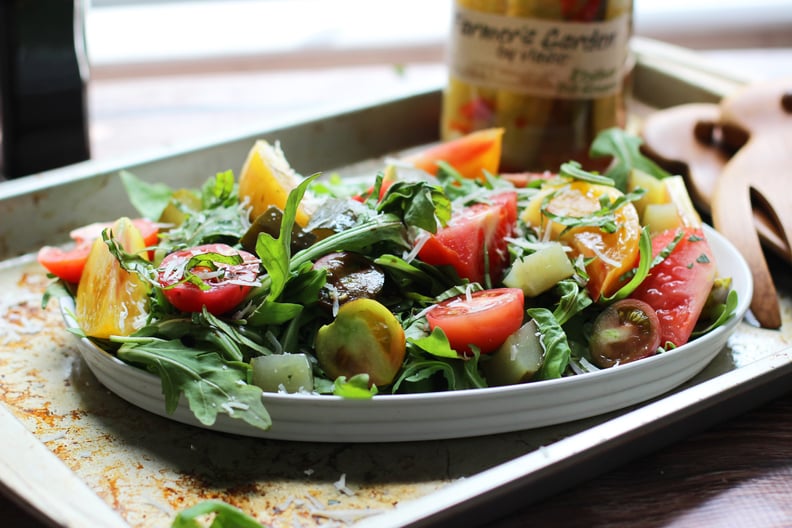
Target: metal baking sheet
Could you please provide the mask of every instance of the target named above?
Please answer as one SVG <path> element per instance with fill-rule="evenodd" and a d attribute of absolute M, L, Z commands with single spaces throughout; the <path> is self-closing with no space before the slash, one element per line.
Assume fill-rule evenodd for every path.
<path fill-rule="evenodd" d="M 668 428 L 686 432 L 694 425 L 686 418 L 701 413 L 717 418 L 759 403 L 782 390 L 774 377 L 789 370 L 789 351 L 780 352 L 790 341 L 792 279 L 780 263 L 775 263 L 784 323 L 780 331 L 762 330 L 745 320 L 720 354 L 702 373 L 671 395 L 620 412 L 553 427 L 469 439 L 381 444 L 306 443 L 242 438 L 182 425 L 136 409 L 100 386 L 78 354 L 72 336 L 63 330 L 56 302 L 41 310 L 41 295 L 48 280 L 33 258 L 40 245 L 65 242 L 70 228 L 131 213 L 117 175 L 124 168 L 143 178 L 176 186 L 198 185 L 215 172 L 230 169 L 238 171 L 252 142 L 259 137 L 280 141 L 296 169 L 305 174 L 332 169 L 351 176 L 372 167 L 370 160 L 437 140 L 441 87 L 402 98 L 345 109 L 253 134 L 193 147 L 147 159 L 100 163 L 91 162 L 0 184 L 0 377 L 1 423 L 10 418 L 22 428 L 2 427 L 21 435 L 26 431 L 53 456 L 52 468 L 62 467 L 130 527 L 168 527 L 177 512 L 207 498 L 222 499 L 247 511 L 267 526 L 432 525 L 449 521 L 488 500 L 509 498 L 517 488 L 541 483 L 546 494 L 608 467 L 608 448 L 641 436 L 656 440 L 671 438 Z M 746 80 L 708 71 L 685 51 L 640 41 L 635 47 L 637 61 L 634 73 L 634 114 L 689 101 L 716 101 Z M 71 489 L 51 486 L 45 497 L 36 478 L 11 470 L 9 435 L 0 435 L 0 487 L 55 526 L 86 526 Z M 738 408 L 724 405 L 737 393 L 744 395 Z M 468 499 L 466 506 L 448 497 L 456 492 Z M 569 467 L 589 469 L 570 476 Z"/>

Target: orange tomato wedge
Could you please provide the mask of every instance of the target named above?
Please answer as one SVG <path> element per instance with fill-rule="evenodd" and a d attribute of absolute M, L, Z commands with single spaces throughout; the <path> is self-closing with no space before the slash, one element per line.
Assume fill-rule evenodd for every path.
<path fill-rule="evenodd" d="M 148 287 L 137 275 L 124 271 L 101 237 L 94 240 L 79 283 L 75 303 L 75 315 L 78 323 L 87 336 L 106 339 L 113 335 L 130 335 L 145 324 L 147 312 L 146 307 Z M 126 252 L 131 254 L 140 253 L 146 258 L 146 246 L 140 231 L 129 218 L 121 218 L 112 225 L 112 235 Z"/>
<path fill-rule="evenodd" d="M 406 158 L 405 161 L 433 175 L 437 174 L 439 161 L 445 161 L 453 167 L 464 177 L 474 179 L 484 179 L 484 171 L 494 175 L 498 174 L 500 163 L 504 128 L 491 128 L 473 132 L 469 134 L 431 146 Z"/>
<path fill-rule="evenodd" d="M 565 217 L 586 217 L 601 209 L 600 198 L 607 197 L 611 203 L 623 194 L 614 187 L 581 181 L 575 181 L 562 184 L 548 184 L 532 199 L 520 216 L 526 223 L 539 228 L 543 232 L 550 230 L 549 237 L 571 246 L 573 259 L 580 255 L 591 261 L 585 266 L 590 279 L 587 287 L 592 298 L 596 300 L 601 296 L 610 296 L 623 286 L 622 276 L 633 267 L 639 254 L 641 227 L 637 210 L 630 202 L 613 211 L 617 228 L 614 233 L 608 233 L 596 226 L 581 226 L 573 227 L 565 232 L 566 226 L 551 220 L 541 210 L 545 199 L 550 198 L 546 209 L 553 215 Z"/>

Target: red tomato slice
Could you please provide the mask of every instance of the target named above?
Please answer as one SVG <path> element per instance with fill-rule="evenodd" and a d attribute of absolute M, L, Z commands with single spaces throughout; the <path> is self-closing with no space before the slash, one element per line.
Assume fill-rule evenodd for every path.
<path fill-rule="evenodd" d="M 257 279 L 260 261 L 254 255 L 242 250 L 237 250 L 225 244 L 206 244 L 168 254 L 163 260 L 158 269 L 158 280 L 163 288 L 163 294 L 174 307 L 184 312 L 201 312 L 204 306 L 213 315 L 223 315 L 240 304 Z M 212 261 L 217 270 L 212 271 L 208 265 L 186 268 L 194 256 L 215 253 L 228 256 L 239 255 L 243 258 L 242 264 L 232 264 Z M 188 270 L 201 278 L 208 289 L 202 289 L 197 285 L 190 282 L 181 282 Z"/>
<path fill-rule="evenodd" d="M 660 324 L 660 343 L 663 347 L 668 341 L 679 347 L 688 341 L 713 286 L 716 273 L 716 265 L 711 248 L 701 228 L 687 228 L 682 230 L 683 235 L 671 254 L 651 270 L 650 274 L 630 297 L 647 302 L 656 311 Z M 652 243 L 654 256 L 668 247 L 678 233 L 677 228 L 656 234 Z"/>
<path fill-rule="evenodd" d="M 81 227 L 70 232 L 70 236 L 73 240 L 78 241 L 87 240 L 92 241 L 100 237 L 102 232 L 114 224 L 111 222 L 98 222 Z M 143 218 L 136 218 L 131 221 L 139 230 L 147 247 L 157 245 L 158 240 L 159 226 L 153 221 Z"/>
<path fill-rule="evenodd" d="M 517 193 L 510 191 L 493 196 L 490 203 L 481 203 L 475 204 L 453 214 L 448 224 L 429 238 L 419 251 L 418 258 L 426 263 L 438 266 L 451 265 L 462 278 L 466 278 L 473 282 L 484 283 L 487 260 L 489 265 L 489 274 L 493 284 L 499 282 L 509 261 L 508 247 L 505 238 L 514 235 L 516 227 L 517 211 Z"/>
<path fill-rule="evenodd" d="M 536 180 L 546 181 L 556 177 L 558 175 L 549 171 L 544 172 L 528 172 L 506 173 L 502 173 L 499 175 L 501 179 L 508 181 L 517 188 L 524 188 Z"/>
<path fill-rule="evenodd" d="M 477 346 L 483 354 L 490 353 L 496 350 L 507 338 L 522 326 L 524 315 L 524 295 L 520 288 L 500 288 L 474 292 L 470 295 L 462 295 L 443 301 L 428 311 L 426 316 L 431 330 L 438 327 L 444 331 L 453 349 L 463 354 L 471 352 L 471 345 Z"/>
<path fill-rule="evenodd" d="M 70 283 L 78 283 L 80 279 L 93 243 L 94 242 L 85 240 L 77 243 L 73 249 L 67 250 L 51 246 L 45 246 L 40 249 L 37 256 L 38 262 L 49 272 L 63 280 Z"/>
<path fill-rule="evenodd" d="M 73 249 L 65 250 L 57 247 L 47 246 L 41 248 L 37 256 L 38 262 L 52 274 L 70 283 L 78 283 L 80 279 L 93 243 L 105 229 L 112 227 L 113 223 L 93 223 L 74 230 L 70 233 L 70 237 L 76 242 Z M 146 246 L 153 246 L 157 244 L 159 228 L 157 224 L 144 218 L 139 218 L 131 221 L 140 231 Z"/>

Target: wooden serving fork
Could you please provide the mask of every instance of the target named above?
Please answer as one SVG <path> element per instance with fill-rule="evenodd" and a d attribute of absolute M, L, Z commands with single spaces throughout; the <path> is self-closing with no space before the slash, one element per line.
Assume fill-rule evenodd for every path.
<path fill-rule="evenodd" d="M 755 288 L 750 310 L 764 328 L 777 328 L 781 326 L 781 316 L 776 289 L 761 247 L 759 236 L 753 220 L 754 205 L 765 212 L 788 248 L 792 231 L 792 79 L 781 79 L 749 85 L 721 101 L 720 125 L 724 133 L 724 140 L 738 149 L 726 164 L 716 183 L 712 199 L 712 215 L 714 227 L 730 240 L 744 256 L 752 272 Z"/>

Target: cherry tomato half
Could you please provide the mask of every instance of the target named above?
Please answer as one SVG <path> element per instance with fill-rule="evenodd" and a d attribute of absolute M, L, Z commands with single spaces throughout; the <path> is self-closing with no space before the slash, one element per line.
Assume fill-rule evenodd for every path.
<path fill-rule="evenodd" d="M 648 303 L 635 299 L 624 299 L 613 303 L 603 310 L 595 319 L 589 344 L 593 363 L 602 368 L 608 368 L 615 365 L 630 362 L 650 356 L 656 353 L 660 345 L 660 326 L 658 317 L 654 309 Z"/>
<path fill-rule="evenodd" d="M 163 260 L 158 269 L 158 280 L 163 289 L 163 294 L 172 305 L 183 312 L 201 312 L 204 306 L 211 314 L 220 315 L 226 313 L 240 304 L 257 280 L 260 262 L 257 257 L 243 250 L 237 250 L 225 244 L 206 244 L 168 254 Z M 221 258 L 212 255 L 237 256 L 242 257 L 242 262 L 238 264 L 223 262 Z M 184 280 L 188 272 L 200 278 L 199 284 Z M 202 255 L 206 256 L 204 260 L 198 259 Z"/>
<path fill-rule="evenodd" d="M 40 249 L 37 258 L 38 262 L 52 274 L 70 283 L 78 283 L 82 275 L 90 251 L 94 241 L 99 238 L 105 229 L 112 227 L 113 223 L 93 223 L 74 230 L 70 233 L 70 237 L 76 242 L 72 249 L 66 249 L 50 246 L 45 246 Z M 159 228 L 157 224 L 144 218 L 138 218 L 131 221 L 142 234 L 144 243 L 147 247 L 157 245 Z"/>
<path fill-rule="evenodd" d="M 431 330 L 438 327 L 444 331 L 452 348 L 461 353 L 471 353 L 471 345 L 478 347 L 481 353 L 490 353 L 496 350 L 507 338 L 522 326 L 524 314 L 524 294 L 520 288 L 500 288 L 478 291 L 468 295 L 462 295 L 443 301 L 427 312 L 427 319 Z"/>

